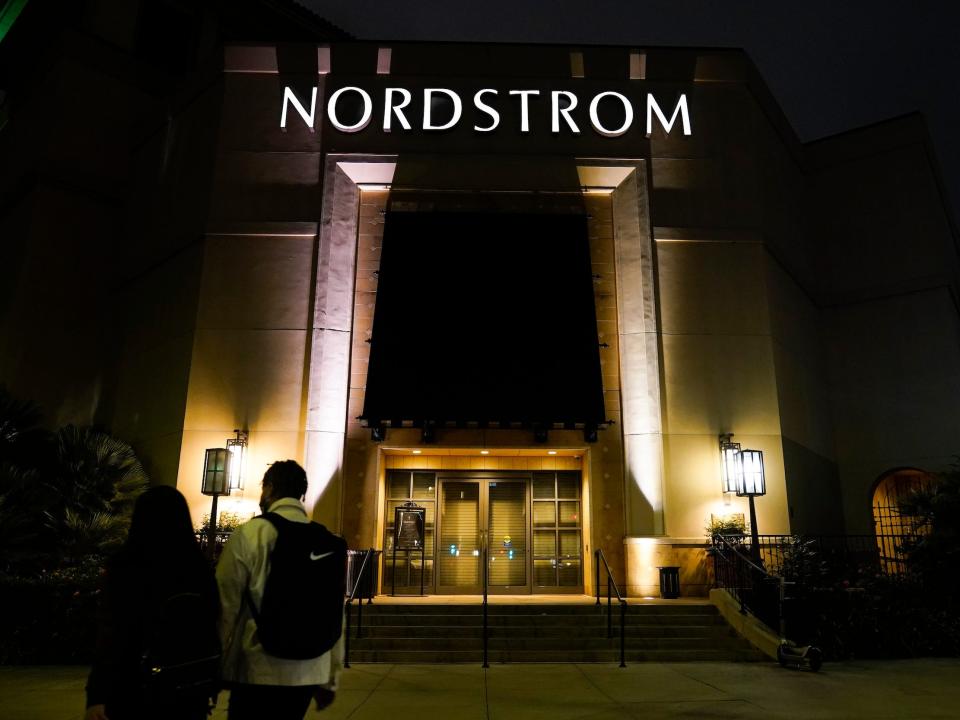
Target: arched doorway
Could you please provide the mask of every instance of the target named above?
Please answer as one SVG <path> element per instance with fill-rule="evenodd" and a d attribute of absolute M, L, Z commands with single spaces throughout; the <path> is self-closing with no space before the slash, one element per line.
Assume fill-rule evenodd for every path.
<path fill-rule="evenodd" d="M 916 491 L 928 488 L 934 481 L 934 476 L 923 470 L 915 468 L 897 468 L 889 471 L 880 476 L 874 485 L 871 499 L 875 533 L 879 550 L 881 566 L 888 573 L 903 573 L 905 558 L 902 551 L 904 541 L 916 535 L 917 529 L 913 517 L 900 513 L 900 502 Z"/>

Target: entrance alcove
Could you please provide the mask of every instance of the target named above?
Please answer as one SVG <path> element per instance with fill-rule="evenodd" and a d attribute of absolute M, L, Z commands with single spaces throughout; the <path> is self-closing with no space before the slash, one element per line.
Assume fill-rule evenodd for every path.
<path fill-rule="evenodd" d="M 623 537 L 630 535 L 653 535 L 663 533 L 662 470 L 659 406 L 659 366 L 644 165 L 642 161 L 552 159 L 417 157 L 330 155 L 327 159 L 320 256 L 317 274 L 315 328 L 308 383 L 307 464 L 309 476 L 328 479 L 314 499 L 314 516 L 340 529 L 352 547 L 383 547 L 390 454 L 384 448 L 408 454 L 406 461 L 426 463 L 431 448 L 476 454 L 483 448 L 528 453 L 543 464 L 556 460 L 549 452 L 576 452 L 582 459 L 583 537 L 581 543 L 583 588 L 591 590 L 593 548 L 601 546 L 620 583 L 628 579 Z M 436 430 L 433 445 L 423 446 L 421 428 L 389 426 L 383 447 L 372 441 L 370 429 L 358 420 L 364 405 L 385 211 L 587 212 L 591 264 L 593 269 L 598 341 L 603 344 L 601 366 L 604 415 L 614 423 L 599 431 L 597 443 L 585 445 L 582 429 L 550 429 L 547 444 L 536 444 L 530 429 L 496 423 L 480 427 L 465 422 Z M 428 313 L 409 322 L 430 324 Z M 420 448 L 419 462 L 411 453 Z"/>

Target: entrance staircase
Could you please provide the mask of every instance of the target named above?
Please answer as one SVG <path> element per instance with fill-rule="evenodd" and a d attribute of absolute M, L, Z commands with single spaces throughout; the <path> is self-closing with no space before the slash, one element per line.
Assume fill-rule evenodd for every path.
<path fill-rule="evenodd" d="M 357 607 L 353 607 L 349 657 L 351 663 L 482 663 L 482 605 L 375 604 L 363 606 L 362 638 L 356 639 Z M 489 663 L 526 662 L 619 662 L 619 606 L 613 606 L 613 637 L 608 639 L 606 607 L 589 604 L 492 604 L 488 605 Z M 701 603 L 655 604 L 628 604 L 625 639 L 626 662 L 727 661 L 757 661 L 767 659 L 733 631 L 714 606 L 705 601 Z"/>

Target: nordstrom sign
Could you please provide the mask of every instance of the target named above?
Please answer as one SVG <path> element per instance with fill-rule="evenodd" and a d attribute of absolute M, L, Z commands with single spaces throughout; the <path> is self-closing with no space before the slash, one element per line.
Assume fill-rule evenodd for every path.
<path fill-rule="evenodd" d="M 464 99 L 454 90 L 443 88 L 426 88 L 422 90 L 422 111 L 414 116 L 412 91 L 401 87 L 386 87 L 377 108 L 376 121 L 383 132 L 412 130 L 415 125 L 424 132 L 452 130 L 465 121 L 478 133 L 493 132 L 501 126 L 501 111 L 506 103 L 513 103 L 519 111 L 519 128 L 522 133 L 529 133 L 533 124 L 540 128 L 543 121 L 549 119 L 550 133 L 568 132 L 579 135 L 585 127 L 605 137 L 620 137 L 630 130 L 637 114 L 644 118 L 642 127 L 648 135 L 657 123 L 668 134 L 678 125 L 684 136 L 692 135 L 686 94 L 680 94 L 673 105 L 662 106 L 649 92 L 634 99 L 615 91 L 599 92 L 582 103 L 576 93 L 563 90 L 543 91 L 532 89 L 502 91 L 489 88 L 477 90 L 470 99 L 469 119 L 465 120 Z M 326 116 L 336 130 L 346 133 L 357 133 L 367 128 L 374 119 L 375 103 L 370 93 L 359 87 L 349 86 L 338 89 L 330 95 L 326 105 Z M 284 130 L 294 113 L 311 129 L 315 128 L 318 88 L 314 86 L 309 102 L 302 102 L 289 87 L 284 87 L 280 126 Z M 531 115 L 541 115 L 541 120 L 531 121 Z"/>

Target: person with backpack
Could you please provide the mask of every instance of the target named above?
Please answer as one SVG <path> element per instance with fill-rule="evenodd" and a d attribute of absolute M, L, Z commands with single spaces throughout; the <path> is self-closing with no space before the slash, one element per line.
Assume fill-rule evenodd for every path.
<path fill-rule="evenodd" d="M 346 541 L 309 519 L 302 501 L 307 489 L 306 471 L 292 459 L 273 463 L 263 476 L 260 506 L 265 513 L 236 529 L 223 549 L 216 572 L 222 605 L 221 637 L 224 649 L 223 678 L 230 691 L 228 720 L 302 720 L 313 698 L 319 710 L 332 703 L 343 662 L 343 625 L 346 578 Z"/>
<path fill-rule="evenodd" d="M 122 548 L 105 566 L 99 599 L 97 645 L 86 688 L 86 720 L 198 720 L 206 718 L 218 692 L 221 659 L 218 629 L 220 605 L 213 570 L 199 549 L 185 497 L 173 487 L 159 486 L 146 490 L 135 502 L 128 536 Z"/>

